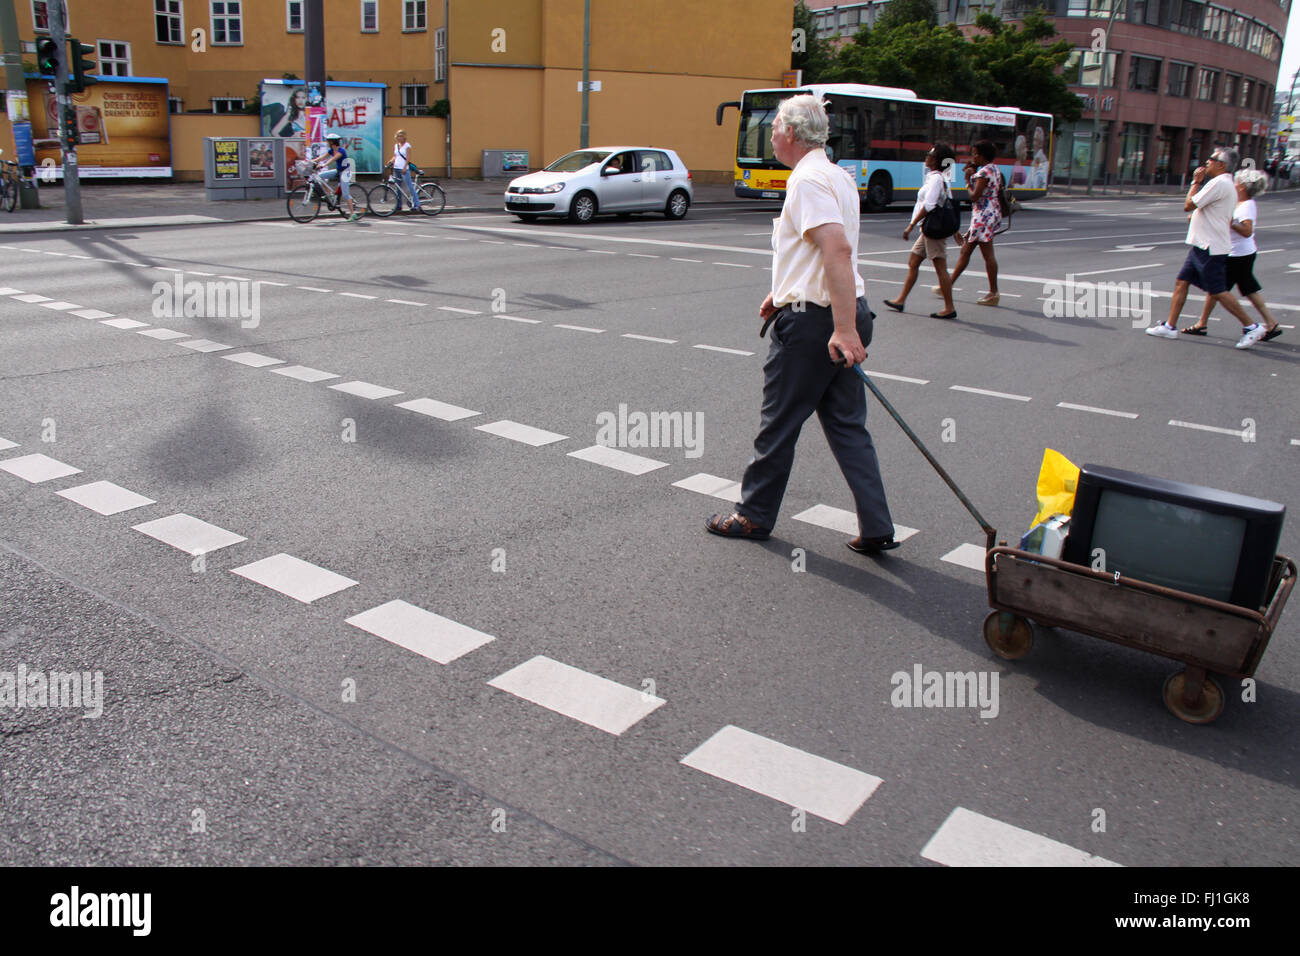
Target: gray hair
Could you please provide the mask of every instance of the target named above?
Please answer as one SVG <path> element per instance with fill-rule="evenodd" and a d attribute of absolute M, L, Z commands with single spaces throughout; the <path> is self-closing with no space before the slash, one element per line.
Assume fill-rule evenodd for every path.
<path fill-rule="evenodd" d="M 1264 172 L 1251 168 L 1245 168 L 1238 171 L 1234 176 L 1234 182 L 1244 188 L 1248 197 L 1252 198 L 1266 190 L 1268 185 L 1268 177 Z"/>
<path fill-rule="evenodd" d="M 1226 146 L 1218 147 L 1215 151 L 1221 158 L 1224 163 L 1226 173 L 1234 173 L 1237 171 L 1240 161 L 1240 154 L 1236 149 Z"/>
<path fill-rule="evenodd" d="M 800 94 L 781 101 L 775 122 L 780 124 L 782 128 L 793 133 L 795 140 L 808 147 L 821 147 L 826 144 L 829 133 L 829 124 L 824 102 L 819 98 L 811 94 Z"/>

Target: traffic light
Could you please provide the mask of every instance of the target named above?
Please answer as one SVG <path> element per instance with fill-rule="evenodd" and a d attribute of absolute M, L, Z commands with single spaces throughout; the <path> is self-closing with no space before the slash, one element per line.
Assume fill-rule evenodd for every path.
<path fill-rule="evenodd" d="M 45 37 L 38 39 L 36 45 L 38 72 L 44 75 L 53 76 L 57 74 L 60 57 L 60 47 L 53 39 Z"/>
<path fill-rule="evenodd" d="M 67 92 L 72 93 L 83 92 L 88 86 L 100 82 L 97 77 L 86 75 L 97 70 L 97 63 L 93 60 L 83 58 L 90 54 L 95 54 L 95 47 L 91 45 L 80 43 L 76 38 L 68 37 L 69 57 L 69 77 Z"/>
<path fill-rule="evenodd" d="M 77 120 L 77 113 L 75 105 L 69 104 L 63 107 L 60 139 L 64 148 L 70 150 L 75 149 L 79 142 Z"/>

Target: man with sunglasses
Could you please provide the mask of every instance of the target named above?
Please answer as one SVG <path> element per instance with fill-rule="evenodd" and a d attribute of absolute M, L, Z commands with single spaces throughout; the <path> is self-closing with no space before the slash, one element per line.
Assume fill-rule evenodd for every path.
<path fill-rule="evenodd" d="M 1177 321 L 1188 294 L 1189 285 L 1194 284 L 1231 313 L 1243 325 L 1243 336 L 1234 346 L 1239 349 L 1251 348 L 1266 335 L 1267 329 L 1261 324 L 1253 324 L 1234 296 L 1229 293 L 1226 277 L 1227 258 L 1231 250 L 1230 225 L 1237 198 L 1232 175 L 1240 161 L 1237 151 L 1227 147 L 1218 147 L 1205 165 L 1194 170 L 1192 186 L 1185 199 L 1184 211 L 1192 213 L 1186 240 L 1191 248 L 1177 277 L 1168 319 L 1145 330 L 1148 335 L 1178 339 Z"/>

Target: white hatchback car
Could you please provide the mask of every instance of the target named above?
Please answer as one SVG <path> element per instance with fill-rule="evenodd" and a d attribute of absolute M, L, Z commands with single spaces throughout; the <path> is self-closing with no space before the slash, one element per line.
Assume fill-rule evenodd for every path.
<path fill-rule="evenodd" d="M 527 223 L 541 216 L 567 216 L 572 222 L 587 223 L 600 213 L 630 214 L 634 212 L 661 212 L 669 219 L 681 219 L 686 215 L 693 198 L 691 174 L 674 151 L 661 147 L 591 147 L 568 153 L 542 170 L 512 180 L 505 193 L 505 209 Z"/>

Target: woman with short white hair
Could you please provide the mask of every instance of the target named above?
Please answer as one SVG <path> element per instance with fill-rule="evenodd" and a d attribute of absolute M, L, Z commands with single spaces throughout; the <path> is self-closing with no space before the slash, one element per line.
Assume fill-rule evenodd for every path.
<path fill-rule="evenodd" d="M 823 103 L 819 98 L 811 94 L 802 94 L 787 98 L 781 102 L 774 124 L 780 124 L 782 128 L 794 134 L 795 139 L 806 146 L 817 147 L 824 147 L 829 137 L 829 124 Z"/>
<path fill-rule="evenodd" d="M 1238 199 L 1230 226 L 1231 249 L 1226 265 L 1227 290 L 1231 291 L 1234 287 L 1249 300 L 1264 319 L 1267 330 L 1260 340 L 1268 341 L 1282 335 L 1282 330 L 1268 309 L 1260 292 L 1262 287 L 1253 275 L 1253 266 L 1258 252 L 1254 232 L 1257 219 L 1257 206 L 1253 198 L 1266 190 L 1269 178 L 1263 172 L 1252 168 L 1244 168 L 1237 171 L 1234 176 Z M 1207 334 L 1208 320 L 1214 306 L 1214 298 L 1208 295 L 1198 322 L 1181 330 L 1185 334 L 1203 336 Z"/>

